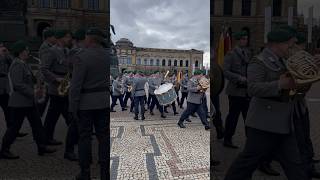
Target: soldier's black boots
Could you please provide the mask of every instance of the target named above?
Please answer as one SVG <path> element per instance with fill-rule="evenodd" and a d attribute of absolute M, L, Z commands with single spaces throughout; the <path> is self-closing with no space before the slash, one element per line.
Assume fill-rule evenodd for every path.
<path fill-rule="evenodd" d="M 141 120 L 145 120 L 145 116 L 143 114 L 141 117 Z"/>
<path fill-rule="evenodd" d="M 6 149 L 4 151 L 3 149 L 0 153 L 0 160 L 1 158 L 6 159 L 19 159 L 19 156 L 14 154 L 11 152 L 9 151 L 11 150 Z"/>
<path fill-rule="evenodd" d="M 224 128 L 222 127 L 216 127 L 217 137 L 217 139 L 221 139 L 224 138 Z"/>
<path fill-rule="evenodd" d="M 17 135 L 17 137 L 23 137 L 29 134 L 27 133 L 23 133 L 19 132 Z"/>
<path fill-rule="evenodd" d="M 227 139 L 224 139 L 224 144 L 222 144 L 226 147 L 235 149 L 240 148 L 238 146 L 234 145 L 232 141 Z"/>
<path fill-rule="evenodd" d="M 205 130 L 210 130 L 210 126 L 205 126 Z"/>
<path fill-rule="evenodd" d="M 75 179 L 78 180 L 90 180 L 91 179 L 90 170 L 81 170 L 81 172 L 77 175 Z"/>
<path fill-rule="evenodd" d="M 136 120 L 138 120 L 138 116 L 136 114 L 134 118 Z"/>
<path fill-rule="evenodd" d="M 43 156 L 45 154 L 50 154 L 56 152 L 57 150 L 44 145 L 38 145 L 38 154 L 39 156 Z"/>
<path fill-rule="evenodd" d="M 181 128 L 186 128 L 186 126 L 182 123 L 184 122 L 180 122 L 180 121 L 176 124 Z"/>
<path fill-rule="evenodd" d="M 193 122 L 188 118 L 186 119 L 184 120 L 188 122 Z"/>
<path fill-rule="evenodd" d="M 166 118 L 166 117 L 162 112 L 161 117 L 162 118 Z"/>
<path fill-rule="evenodd" d="M 150 115 L 154 115 L 155 114 L 151 111 L 150 110 Z"/>
<path fill-rule="evenodd" d="M 258 169 L 264 173 L 271 176 L 280 176 L 280 173 L 273 169 L 269 163 L 261 163 Z"/>
<path fill-rule="evenodd" d="M 178 112 L 174 112 L 174 115 L 180 114 Z"/>

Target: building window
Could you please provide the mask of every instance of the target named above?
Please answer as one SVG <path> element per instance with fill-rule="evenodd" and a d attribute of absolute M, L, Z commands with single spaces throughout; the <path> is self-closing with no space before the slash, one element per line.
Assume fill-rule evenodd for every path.
<path fill-rule="evenodd" d="M 49 8 L 50 6 L 50 0 L 40 0 L 38 1 L 39 3 L 39 7 L 42 8 Z"/>
<path fill-rule="evenodd" d="M 242 16 L 250 16 L 251 14 L 251 0 L 242 0 Z"/>
<path fill-rule="evenodd" d="M 140 65 L 141 65 L 141 61 L 140 57 L 137 61 L 137 64 Z"/>
<path fill-rule="evenodd" d="M 162 66 L 166 66 L 166 62 L 164 58 L 162 61 Z"/>
<path fill-rule="evenodd" d="M 160 66 L 160 60 L 158 58 L 156 61 L 156 66 Z"/>
<path fill-rule="evenodd" d="M 53 5 L 51 5 L 55 8 L 65 9 L 69 8 L 69 0 L 54 0 L 52 1 Z"/>
<path fill-rule="evenodd" d="M 177 60 L 174 60 L 174 65 L 176 68 L 177 64 Z"/>
<path fill-rule="evenodd" d="M 196 60 L 195 63 L 195 67 L 198 67 L 199 65 L 198 60 Z"/>
<path fill-rule="evenodd" d="M 187 59 L 185 65 L 187 68 L 189 65 L 189 61 Z"/>
<path fill-rule="evenodd" d="M 273 11 L 272 9 L 273 12 L 273 16 L 281 16 L 282 4 L 282 0 L 273 0 L 273 6 L 272 4 L 273 8 L 272 7 Z"/>
<path fill-rule="evenodd" d="M 128 57 L 127 60 L 127 64 L 132 64 L 132 62 L 131 57 Z"/>
<path fill-rule="evenodd" d="M 224 0 L 224 15 L 232 15 L 233 7 L 233 0 Z"/>
<path fill-rule="evenodd" d="M 183 60 L 180 60 L 180 67 L 183 67 Z"/>
<path fill-rule="evenodd" d="M 154 63 L 153 59 L 150 59 L 150 66 L 153 66 L 154 64 Z"/>
<path fill-rule="evenodd" d="M 93 10 L 99 10 L 99 0 L 88 0 L 88 9 Z"/>
<path fill-rule="evenodd" d="M 169 66 L 171 66 L 171 60 L 169 58 L 168 65 Z"/>
<path fill-rule="evenodd" d="M 144 59 L 144 65 L 148 65 L 147 60 L 148 59 Z"/>

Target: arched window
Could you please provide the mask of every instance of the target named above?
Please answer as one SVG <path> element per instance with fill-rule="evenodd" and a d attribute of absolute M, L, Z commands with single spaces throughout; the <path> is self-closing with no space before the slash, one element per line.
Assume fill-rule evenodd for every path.
<path fill-rule="evenodd" d="M 88 0 L 88 9 L 93 10 L 99 10 L 99 0 Z"/>
<path fill-rule="evenodd" d="M 233 0 L 224 0 L 224 15 L 232 15 L 233 7 Z"/>
<path fill-rule="evenodd" d="M 160 60 L 158 58 L 156 61 L 156 66 L 160 66 Z"/>
<path fill-rule="evenodd" d="M 139 65 L 141 65 L 141 60 L 142 59 L 138 58 L 137 63 Z"/>
<path fill-rule="evenodd" d="M 282 10 L 282 0 L 273 0 L 273 5 L 272 3 L 273 7 L 272 9 L 273 13 L 273 16 L 281 16 L 282 12 L 281 14 Z"/>
<path fill-rule="evenodd" d="M 150 59 L 150 66 L 153 66 L 154 64 L 154 63 L 153 59 Z"/>
<path fill-rule="evenodd" d="M 144 59 L 144 65 L 148 65 L 147 60 L 148 59 Z"/>
<path fill-rule="evenodd" d="M 162 66 L 166 66 L 166 62 L 164 58 L 162 61 Z"/>
<path fill-rule="evenodd" d="M 169 59 L 168 63 L 168 67 L 169 66 L 173 65 L 171 63 L 171 59 Z"/>
<path fill-rule="evenodd" d="M 127 60 L 127 64 L 132 64 L 132 62 L 131 57 L 128 57 Z"/>
<path fill-rule="evenodd" d="M 195 63 L 195 67 L 198 67 L 199 65 L 198 60 L 196 60 Z"/>
<path fill-rule="evenodd" d="M 186 59 L 185 67 L 188 67 L 189 65 L 189 61 L 187 60 Z"/>
<path fill-rule="evenodd" d="M 251 0 L 242 0 L 242 16 L 250 16 L 251 14 Z"/>
<path fill-rule="evenodd" d="M 183 60 L 180 60 L 180 67 L 183 67 Z"/>
<path fill-rule="evenodd" d="M 176 68 L 177 64 L 177 60 L 174 60 L 174 65 Z"/>

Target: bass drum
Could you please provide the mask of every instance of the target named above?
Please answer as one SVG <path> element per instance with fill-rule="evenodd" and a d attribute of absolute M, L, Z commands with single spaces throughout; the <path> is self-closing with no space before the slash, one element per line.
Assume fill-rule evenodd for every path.
<path fill-rule="evenodd" d="M 211 64 L 212 66 L 210 70 L 210 95 L 212 100 L 213 98 L 213 97 L 217 96 L 221 93 L 224 88 L 225 83 L 223 71 L 221 67 L 215 62 L 214 62 Z"/>

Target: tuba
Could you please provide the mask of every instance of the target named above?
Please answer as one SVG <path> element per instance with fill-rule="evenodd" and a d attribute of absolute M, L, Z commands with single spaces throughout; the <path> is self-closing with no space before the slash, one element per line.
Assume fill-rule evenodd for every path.
<path fill-rule="evenodd" d="M 41 73 L 38 71 L 39 74 L 37 74 L 33 75 L 35 79 L 36 83 L 34 86 L 35 98 L 35 99 L 38 104 L 42 104 L 43 103 L 46 101 L 47 93 L 47 87 L 45 83 L 41 78 Z M 40 59 L 34 56 L 30 55 L 29 56 L 29 57 L 35 59 L 40 65 L 41 63 Z"/>
<path fill-rule="evenodd" d="M 57 89 L 59 95 L 62 96 L 66 96 L 69 90 L 70 84 L 70 73 L 68 72 L 64 77 L 64 78 L 60 83 Z"/>

